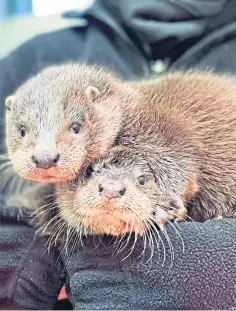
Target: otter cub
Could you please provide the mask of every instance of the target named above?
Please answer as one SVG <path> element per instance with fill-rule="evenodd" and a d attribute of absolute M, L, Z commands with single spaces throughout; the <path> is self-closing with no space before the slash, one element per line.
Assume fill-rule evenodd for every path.
<path fill-rule="evenodd" d="M 28 81 L 16 91 L 15 95 L 6 98 L 6 139 L 9 157 L 16 172 L 25 179 L 46 183 L 56 183 L 74 179 L 80 169 L 100 157 L 104 156 L 113 143 L 121 127 L 121 113 L 120 100 L 128 104 L 132 97 L 129 91 L 119 89 L 115 77 L 100 68 L 83 65 L 65 65 L 47 69 Z"/>
<path fill-rule="evenodd" d="M 123 82 L 102 68 L 83 65 L 66 65 L 47 69 L 20 88 L 15 95 L 6 99 L 7 115 L 7 142 L 10 158 L 17 173 L 24 178 L 49 183 L 56 183 L 74 179 L 81 170 L 97 159 L 105 156 L 112 145 L 130 146 L 134 150 L 142 152 L 154 175 L 161 192 L 171 197 L 175 195 L 189 210 L 190 216 L 195 219 L 208 219 L 220 216 L 235 217 L 236 162 L 235 158 L 236 142 L 236 82 L 232 77 L 206 72 L 169 73 L 157 80 L 134 82 Z"/>
<path fill-rule="evenodd" d="M 33 190 L 32 184 L 24 183 L 22 179 L 44 183 L 55 183 L 73 179 L 81 168 L 105 154 L 112 144 L 120 127 L 120 115 L 119 98 L 115 98 L 115 82 L 113 76 L 100 68 L 83 65 L 67 65 L 47 69 L 31 79 L 18 89 L 15 94 L 6 99 L 6 139 L 9 158 L 13 168 L 8 165 L 8 170 L 4 174 L 4 178 L 1 182 L 3 186 L 10 183 L 18 185 L 24 184 L 24 192 L 14 191 L 10 193 L 9 204 L 22 208 L 28 207 L 32 202 L 32 194 L 40 187 L 37 183 Z M 94 102 L 100 88 L 103 100 Z M 128 101 L 128 95 L 124 93 L 123 98 Z M 42 205 L 38 199 L 37 201 L 40 205 L 34 204 L 35 208 Z M 103 105 L 107 106 L 109 113 L 103 109 Z M 47 195 L 48 191 L 42 186 Z M 12 170 L 18 174 L 12 174 Z M 31 198 L 27 197 L 31 192 Z M 112 105 L 110 101 L 112 97 Z"/>
<path fill-rule="evenodd" d="M 79 179 L 65 183 L 58 183 L 56 186 L 56 194 L 58 206 L 58 212 L 60 216 L 70 227 L 75 229 L 78 233 L 91 232 L 98 234 L 109 234 L 115 236 L 120 236 L 130 232 L 142 235 L 148 230 L 155 230 L 152 226 L 162 227 L 166 221 L 171 218 L 185 219 L 186 211 L 182 204 L 175 201 L 175 197 L 168 197 L 168 193 L 163 193 L 158 184 L 151 168 L 142 155 L 128 148 L 120 147 L 114 147 L 104 159 L 101 159 L 87 169 L 87 173 L 85 179 Z M 172 203 L 175 202 L 175 208 Z"/>

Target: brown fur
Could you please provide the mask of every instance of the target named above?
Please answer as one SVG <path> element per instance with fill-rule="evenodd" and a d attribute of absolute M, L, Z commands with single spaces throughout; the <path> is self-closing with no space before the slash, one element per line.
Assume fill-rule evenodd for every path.
<path fill-rule="evenodd" d="M 153 226 L 158 225 L 162 227 L 164 222 L 168 217 L 168 213 L 170 209 L 170 202 L 165 200 L 158 186 L 155 181 L 155 177 L 151 169 L 143 156 L 131 149 L 122 147 L 114 147 L 110 151 L 106 158 L 98 160 L 89 170 L 92 174 L 82 179 L 66 183 L 61 183 L 57 184 L 56 191 L 57 202 L 59 206 L 59 216 L 66 221 L 69 226 L 76 229 L 79 233 L 90 232 L 98 234 L 110 234 L 116 236 L 120 236 L 130 232 L 142 235 L 146 233 L 149 229 L 154 231 Z M 120 184 L 126 188 L 123 196 L 115 198 L 108 198 L 99 192 L 99 185 L 110 181 Z M 179 217 L 179 211 L 177 210 L 171 212 L 174 218 Z M 142 176 L 145 180 L 145 184 L 140 184 L 138 178 Z"/>
<path fill-rule="evenodd" d="M 116 143 L 131 148 L 135 152 L 139 152 L 150 166 L 160 193 L 161 201 L 157 200 L 156 205 L 162 206 L 163 201 L 168 203 L 175 198 L 179 207 L 188 209 L 190 217 L 196 220 L 203 220 L 221 217 L 235 217 L 236 213 L 235 203 L 236 199 L 235 191 L 236 185 L 236 159 L 234 153 L 236 149 L 236 95 L 235 80 L 227 76 L 221 76 L 208 72 L 190 72 L 186 73 L 170 73 L 157 82 L 152 81 L 144 82 L 137 87 L 144 97 L 140 96 L 141 102 L 139 108 L 123 107 L 122 129 L 119 134 Z M 107 222 L 103 227 L 106 233 L 117 234 L 117 228 L 114 223 L 114 218 L 111 218 L 110 227 Z M 102 231 L 99 227 L 102 223 L 95 217 L 91 226 L 100 232 Z M 132 209 L 139 202 L 138 198 L 133 204 Z M 143 202 L 144 212 L 148 212 L 146 206 Z M 71 212 L 67 208 L 66 215 Z M 96 192 L 96 187 L 92 189 Z M 181 214 L 185 218 L 185 213 Z"/>
<path fill-rule="evenodd" d="M 228 76 L 222 76 L 207 72 L 194 72 L 168 74 L 161 79 L 155 85 L 152 81 L 140 84 L 140 88 L 149 102 L 133 115 L 132 123 L 128 123 L 126 131 L 130 128 L 131 135 L 127 139 L 121 138 L 119 143 L 142 149 L 145 157 L 154 170 L 157 182 L 161 190 L 169 195 L 174 192 L 178 197 L 182 197 L 184 204 L 188 207 L 190 216 L 197 220 L 202 220 L 216 217 L 220 215 L 224 217 L 235 217 L 236 213 L 235 203 L 236 199 L 235 191 L 236 185 L 236 160 L 235 156 L 236 144 L 236 83 L 234 79 Z"/>
<path fill-rule="evenodd" d="M 105 156 L 112 144 L 124 145 L 140 152 L 151 167 L 161 194 L 167 201 L 174 197 L 189 209 L 190 216 L 196 219 L 206 219 L 220 216 L 235 217 L 236 162 L 234 153 L 236 149 L 236 94 L 235 81 L 230 77 L 217 75 L 207 72 L 170 73 L 155 81 L 144 81 L 136 83 L 123 82 L 101 68 L 79 65 L 67 65 L 46 70 L 17 91 L 14 97 L 5 102 L 8 108 L 7 119 L 7 140 L 10 158 L 16 171 L 24 178 L 46 182 L 60 182 L 75 178 L 78 171 L 100 157 Z M 53 148 L 60 151 L 60 160 L 57 166 L 48 170 L 37 169 L 31 162 L 32 151 L 40 148 L 46 151 Z M 71 133 L 70 126 L 75 121 L 82 125 L 81 130 L 78 134 Z M 23 124 L 27 127 L 28 133 L 24 139 L 19 137 L 19 127 Z"/>
<path fill-rule="evenodd" d="M 18 207 L 28 207 L 32 202 L 26 198 L 26 194 L 32 191 L 32 185 L 24 182 L 21 178 L 42 183 L 54 183 L 74 179 L 80 169 L 99 157 L 103 156 L 114 141 L 120 126 L 120 109 L 116 101 L 111 105 L 110 100 L 114 95 L 113 77 L 99 68 L 82 65 L 67 65 L 47 69 L 27 82 L 17 90 L 15 94 L 6 99 L 6 139 L 9 157 L 14 170 L 17 174 L 12 174 L 12 168 L 10 164 L 1 184 L 15 184 L 24 185 L 24 194 L 12 188 L 9 204 L 14 204 Z M 57 166 L 46 169 L 37 168 L 31 159 L 35 153 L 45 155 L 58 149 L 60 153 L 60 160 Z M 75 122 L 84 123 L 81 132 L 77 135 L 71 131 L 71 125 Z M 23 125 L 27 131 L 26 137 L 22 138 L 19 131 Z M 107 105 L 109 112 L 104 114 L 103 104 Z M 46 186 L 42 185 L 42 190 Z M 96 99 L 99 94 L 99 100 Z"/>
<path fill-rule="evenodd" d="M 7 110 L 6 119 L 7 146 L 10 159 L 16 172 L 25 179 L 48 183 L 55 183 L 73 179 L 82 167 L 105 154 L 112 144 L 120 128 L 120 113 L 119 100 L 127 101 L 129 94 L 120 94 L 121 98 L 116 98 L 116 82 L 112 83 L 114 79 L 109 73 L 104 73 L 102 69 L 90 67 L 83 65 L 68 65 L 59 67 L 54 67 L 47 69 L 37 76 L 30 80 L 18 90 L 14 96 L 9 97 L 6 101 Z M 32 160 L 33 153 L 46 154 L 58 149 L 60 155 L 60 159 L 57 166 L 47 169 L 41 169 L 36 167 Z M 75 121 L 83 125 L 79 134 L 75 134 L 70 128 Z M 26 136 L 22 138 L 19 132 L 23 125 L 27 131 Z M 105 112 L 104 105 L 108 108 Z"/>

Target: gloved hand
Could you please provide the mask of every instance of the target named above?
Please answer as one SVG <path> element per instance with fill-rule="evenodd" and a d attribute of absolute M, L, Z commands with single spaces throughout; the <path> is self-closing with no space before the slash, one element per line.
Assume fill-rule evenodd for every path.
<path fill-rule="evenodd" d="M 155 248 L 154 253 L 150 252 L 151 248 L 147 241 L 145 252 L 143 250 L 145 246 L 142 237 L 138 240 L 131 254 L 125 259 L 133 243 L 131 240 L 122 252 L 114 254 L 114 238 L 90 237 L 83 239 L 83 245 L 73 255 L 70 259 L 64 253 L 64 260 L 68 265 L 69 276 L 67 290 L 75 309 L 84 310 L 104 310 L 113 309 L 118 310 L 159 309 L 164 310 L 236 309 L 236 220 L 213 220 L 202 223 L 179 223 L 176 228 L 182 237 L 182 241 L 174 228 L 170 225 L 166 226 L 169 241 L 161 234 L 166 254 L 164 255 L 162 244 Z M 183 252 L 183 242 L 185 248 Z"/>
<path fill-rule="evenodd" d="M 30 227 L 16 219 L 18 213 L 16 208 L 6 207 L 6 206 L 0 194 L 0 309 L 41 309 L 39 310 L 53 309 L 56 303 L 59 292 L 62 286 L 63 280 L 62 273 L 63 269 L 61 268 L 60 261 L 57 260 L 59 255 L 57 250 L 52 247 L 49 253 L 47 250 L 46 239 L 42 238 L 35 238 L 35 231 Z"/>

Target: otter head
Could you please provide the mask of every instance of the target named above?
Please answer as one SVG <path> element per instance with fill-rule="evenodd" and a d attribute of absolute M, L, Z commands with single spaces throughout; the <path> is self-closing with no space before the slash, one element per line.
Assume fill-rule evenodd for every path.
<path fill-rule="evenodd" d="M 120 90 L 118 80 L 111 74 L 98 67 L 93 66 L 68 64 L 61 66 L 48 68 L 27 82 L 11 96 L 6 99 L 6 126 L 8 153 L 16 172 L 25 179 L 48 183 L 55 183 L 73 179 L 78 171 L 92 161 L 105 155 L 108 149 L 113 143 L 120 128 L 122 119 L 120 106 L 121 102 L 130 101 L 130 95 Z"/>
<path fill-rule="evenodd" d="M 157 226 L 162 227 L 170 215 L 172 219 L 174 210 L 178 213 L 178 208 L 184 208 L 183 202 L 175 197 L 169 197 L 162 193 L 151 168 L 147 162 L 139 155 L 132 150 L 122 147 L 113 147 L 105 159 L 98 161 L 88 169 L 88 176 L 83 180 L 79 179 L 78 181 L 63 183 L 57 185 L 57 199 L 59 207 L 60 215 L 67 223 L 70 227 L 74 227 L 79 232 L 92 232 L 98 234 L 109 234 L 115 236 L 120 236 L 132 232 L 141 235 Z"/>

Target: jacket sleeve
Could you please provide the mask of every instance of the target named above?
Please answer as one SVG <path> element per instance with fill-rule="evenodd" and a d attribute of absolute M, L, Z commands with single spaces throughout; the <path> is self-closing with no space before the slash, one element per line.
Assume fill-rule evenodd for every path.
<path fill-rule="evenodd" d="M 40 309 L 42 310 L 53 309 L 56 303 L 59 292 L 62 286 L 63 279 L 58 251 L 52 247 L 48 252 L 48 246 L 44 238 L 36 238 L 34 230 L 22 222 L 17 221 L 15 216 L 17 215 L 15 208 L 10 214 L 7 210 L 12 208 L 4 206 L 4 202 L 1 197 L 0 204 L 0 309 L 7 306 L 11 309 L 11 306 L 16 306 L 27 309 Z"/>
<path fill-rule="evenodd" d="M 68 289 L 68 294 L 76 310 L 106 310 L 110 309 L 121 310 L 181 310 L 236 309 L 236 250 L 235 246 L 236 220 L 214 220 L 203 223 L 190 222 L 186 223 L 181 223 L 175 228 L 167 225 L 166 229 L 169 239 L 160 234 L 163 244 L 159 241 L 159 251 L 157 245 L 152 253 L 152 243 L 143 244 L 143 239 L 139 239 L 131 253 L 133 240 L 122 251 L 115 254 L 113 244 L 115 239 L 104 238 L 101 244 L 101 239 L 94 237 L 87 238 L 83 242 L 83 247 L 76 252 L 70 260 L 69 270 L 70 282 Z"/>

